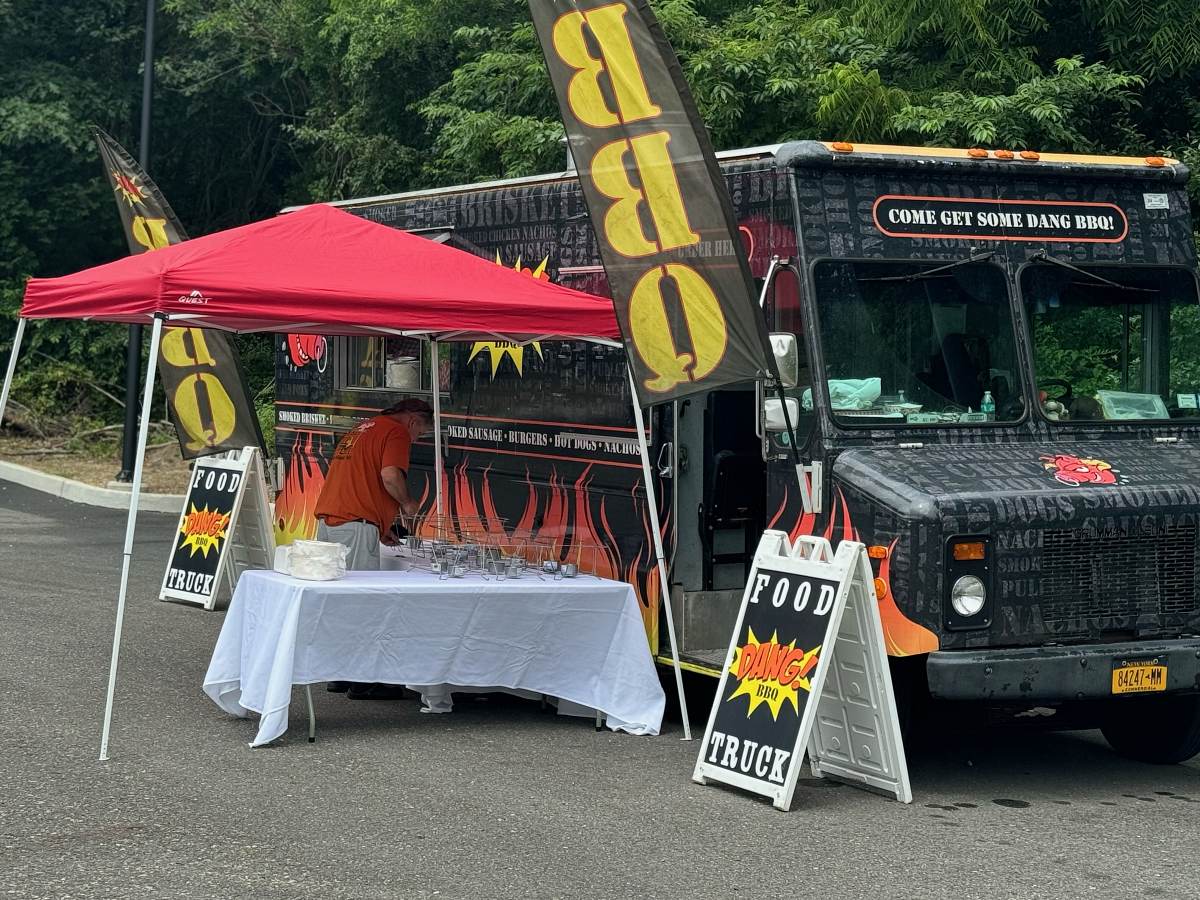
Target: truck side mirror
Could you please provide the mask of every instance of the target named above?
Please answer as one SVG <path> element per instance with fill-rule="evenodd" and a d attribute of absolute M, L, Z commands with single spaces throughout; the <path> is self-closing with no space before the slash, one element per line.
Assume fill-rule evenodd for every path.
<path fill-rule="evenodd" d="M 789 332 L 772 332 L 769 337 L 771 347 L 776 363 L 781 383 L 784 388 L 793 388 L 797 386 L 799 377 L 799 354 L 796 336 Z"/>
<path fill-rule="evenodd" d="M 800 421 L 801 408 L 798 400 L 792 397 L 787 397 L 787 416 L 785 417 L 782 404 L 778 398 L 771 397 L 764 400 L 764 426 L 767 432 L 787 432 L 789 420 L 792 428 L 796 428 Z"/>

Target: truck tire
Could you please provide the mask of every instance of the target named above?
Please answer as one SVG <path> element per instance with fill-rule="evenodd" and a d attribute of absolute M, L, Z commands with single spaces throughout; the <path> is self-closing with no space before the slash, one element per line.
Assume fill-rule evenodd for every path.
<path fill-rule="evenodd" d="M 1187 760 L 1200 753 L 1200 695 L 1185 695 L 1148 699 L 1128 700 L 1111 704 L 1101 728 L 1102 734 L 1115 752 L 1130 759 L 1156 764 L 1176 764 Z"/>

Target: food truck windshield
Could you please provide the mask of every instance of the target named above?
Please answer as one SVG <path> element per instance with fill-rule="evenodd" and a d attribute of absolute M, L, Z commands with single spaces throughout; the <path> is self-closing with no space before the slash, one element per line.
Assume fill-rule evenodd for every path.
<path fill-rule="evenodd" d="M 876 261 L 822 261 L 814 267 L 814 285 L 830 407 L 835 421 L 842 426 L 949 426 L 1015 422 L 1023 417 L 1033 385 L 1042 416 L 1054 422 L 1107 422 L 1200 417 L 1200 308 L 1194 275 L 1183 268 L 1072 264 L 1046 260 L 1022 266 L 1018 279 L 1025 321 L 1016 319 L 1004 270 L 985 254 L 951 263 Z M 1017 350 L 1015 334 L 1028 327 L 1034 370 L 1028 373 Z M 810 389 L 799 398 L 806 409 L 813 408 Z"/>
<path fill-rule="evenodd" d="M 1015 326 L 1003 269 L 991 262 L 966 260 L 958 264 L 875 261 L 824 261 L 814 268 L 815 292 L 830 402 L 835 420 L 844 425 L 958 425 L 990 421 L 1013 422 L 1024 414 L 1024 396 L 1015 340 Z M 811 394 L 800 398 L 805 408 L 811 408 Z"/>
<path fill-rule="evenodd" d="M 1064 421 L 1110 422 L 1129 419 L 1160 420 L 1200 417 L 1200 316 L 1195 277 L 1188 269 L 1164 267 L 1082 266 L 1034 263 L 1021 270 L 1019 284 L 1030 332 L 1037 383 L 1048 395 L 1043 403 L 1048 418 Z"/>

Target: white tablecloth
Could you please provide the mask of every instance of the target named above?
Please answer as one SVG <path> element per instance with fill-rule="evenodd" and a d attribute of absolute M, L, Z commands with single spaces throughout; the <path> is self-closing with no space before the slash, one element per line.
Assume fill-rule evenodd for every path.
<path fill-rule="evenodd" d="M 657 735 L 666 702 L 649 649 L 636 597 L 628 584 L 589 576 L 555 581 L 531 575 L 515 580 L 487 580 L 478 575 L 443 580 L 424 571 L 349 572 L 344 578 L 328 582 L 304 581 L 270 571 L 252 570 L 240 577 L 204 680 L 204 691 L 224 710 L 238 716 L 260 713 L 260 725 L 252 747 L 272 741 L 286 731 L 292 685 L 338 680 L 407 684 L 500 687 L 545 694 L 605 712 L 610 729 Z"/>

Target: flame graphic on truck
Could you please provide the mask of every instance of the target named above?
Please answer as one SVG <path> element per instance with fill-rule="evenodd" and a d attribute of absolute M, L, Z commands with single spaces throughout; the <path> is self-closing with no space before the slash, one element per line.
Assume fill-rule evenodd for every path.
<path fill-rule="evenodd" d="M 319 439 L 312 433 L 305 433 L 297 438 L 293 446 L 283 487 L 276 501 L 274 522 L 277 545 L 289 544 L 298 539 L 312 539 L 316 533 L 315 507 L 325 480 L 325 473 L 322 463 L 324 458 Z"/>
<path fill-rule="evenodd" d="M 419 501 L 424 515 L 417 530 L 422 537 L 448 537 L 464 541 L 501 541 L 517 549 L 524 546 L 530 554 L 578 565 L 580 571 L 632 584 L 652 646 L 656 646 L 658 606 L 661 590 L 653 553 L 652 534 L 640 485 L 633 486 L 630 497 L 635 519 L 641 519 L 643 535 L 632 552 L 625 552 L 610 521 L 609 504 L 615 498 L 592 487 L 596 472 L 591 464 L 573 481 L 563 478 L 553 466 L 545 482 L 535 482 L 528 466 L 524 472 L 525 500 L 514 520 L 507 520 L 499 513 L 493 483 L 494 473 L 490 464 L 478 470 L 468 457 L 444 471 L 443 494 L 447 506 L 443 520 L 432 514 L 435 504 L 432 477 L 427 473 Z M 662 523 L 664 534 L 670 529 L 669 519 Z"/>
<path fill-rule="evenodd" d="M 881 560 L 876 580 L 876 591 L 887 653 L 892 656 L 907 656 L 928 653 L 938 649 L 939 642 L 936 634 L 924 626 L 908 618 L 899 607 L 891 588 L 891 561 L 899 538 L 892 541 L 885 558 Z M 822 536 L 835 545 L 834 534 L 840 530 L 840 539 L 860 541 L 859 533 L 852 523 L 849 507 L 840 488 L 835 487 L 834 496 L 828 522 Z M 809 512 L 799 516 L 788 534 L 793 542 L 800 536 L 814 534 L 817 527 L 817 517 Z M 784 497 L 778 509 L 770 521 L 768 528 L 780 528 L 788 509 L 789 493 L 785 485 Z"/>

